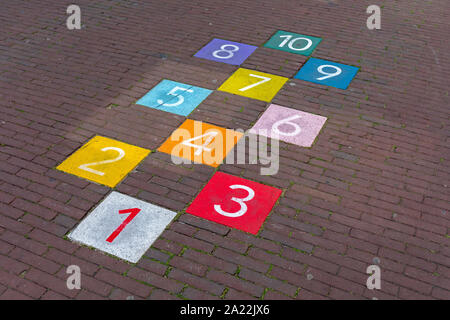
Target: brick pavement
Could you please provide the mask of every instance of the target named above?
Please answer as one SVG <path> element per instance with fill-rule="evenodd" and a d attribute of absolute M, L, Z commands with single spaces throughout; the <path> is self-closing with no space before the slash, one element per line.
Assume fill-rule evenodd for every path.
<path fill-rule="evenodd" d="M 131 299 L 373 299 L 450 299 L 449 180 L 449 37 L 449 1 L 375 1 L 382 5 L 382 30 L 371 31 L 366 28 L 366 8 L 372 1 L 247 1 L 118 1 L 75 1 L 81 7 L 83 30 L 68 31 L 65 24 L 68 1 L 44 0 L 2 2 L 0 20 L 0 299 Z M 328 117 L 327 122 L 311 149 L 280 143 L 280 171 L 275 176 L 260 176 L 258 165 L 221 165 L 218 170 L 282 189 L 283 195 L 256 236 L 183 213 L 216 170 L 206 165 L 174 165 L 168 155 L 154 151 L 114 190 L 181 213 L 135 266 L 123 261 L 69 241 L 67 235 L 112 189 L 57 171 L 55 167 L 97 134 L 155 151 L 186 118 L 138 105 L 134 103 L 164 78 L 216 90 L 238 67 L 192 57 L 214 37 L 259 46 L 242 67 L 292 78 L 307 58 L 261 46 L 279 29 L 320 37 L 322 41 L 312 56 L 362 67 L 347 91 L 291 79 L 274 98 L 272 103 Z M 250 129 L 266 108 L 267 103 L 215 90 L 189 117 L 231 129 Z M 366 289 L 366 267 L 380 261 L 382 290 Z M 66 289 L 66 268 L 73 263 L 82 269 L 82 290 Z"/>

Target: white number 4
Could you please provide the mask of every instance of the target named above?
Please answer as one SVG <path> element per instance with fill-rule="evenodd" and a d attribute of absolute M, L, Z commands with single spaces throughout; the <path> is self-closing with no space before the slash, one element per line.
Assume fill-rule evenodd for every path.
<path fill-rule="evenodd" d="M 246 91 L 252 88 L 262 84 L 271 80 L 271 78 L 258 75 L 253 74 L 249 74 L 249 76 L 257 78 L 263 79 L 263 80 L 252 84 L 246 87 L 239 89 L 239 91 Z"/>
<path fill-rule="evenodd" d="M 183 141 L 181 144 L 197 149 L 196 150 L 194 154 L 198 157 L 203 151 L 212 152 L 211 148 L 207 147 L 217 135 L 220 133 L 216 131 L 212 131 L 196 137 Z M 204 137 L 208 137 L 203 144 L 204 145 L 199 145 L 191 143 L 192 142 L 199 139 L 201 139 Z"/>

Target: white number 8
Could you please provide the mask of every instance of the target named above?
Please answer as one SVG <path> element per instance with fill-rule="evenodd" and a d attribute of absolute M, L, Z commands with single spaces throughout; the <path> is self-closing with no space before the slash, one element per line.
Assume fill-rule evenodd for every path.
<path fill-rule="evenodd" d="M 233 57 L 235 52 L 239 50 L 239 47 L 235 45 L 229 44 L 225 44 L 220 47 L 220 50 L 217 50 L 213 52 L 213 56 L 216 58 L 221 59 L 229 59 Z M 229 54 L 225 56 L 223 56 L 219 55 L 220 52 L 226 52 Z M 225 48 L 230 47 L 234 49 L 235 50 L 228 50 Z"/>
<path fill-rule="evenodd" d="M 246 201 L 250 201 L 254 198 L 255 194 L 254 190 L 249 187 L 242 185 L 232 185 L 228 188 L 235 189 L 243 189 L 247 191 L 248 192 L 248 196 L 244 198 L 240 198 L 232 197 L 232 201 L 239 203 L 241 207 L 240 210 L 234 213 L 230 213 L 222 210 L 221 206 L 216 204 L 215 206 L 214 204 L 214 209 L 220 214 L 225 216 L 234 218 L 239 217 L 243 215 L 247 212 L 248 209 L 246 204 L 245 203 Z"/>

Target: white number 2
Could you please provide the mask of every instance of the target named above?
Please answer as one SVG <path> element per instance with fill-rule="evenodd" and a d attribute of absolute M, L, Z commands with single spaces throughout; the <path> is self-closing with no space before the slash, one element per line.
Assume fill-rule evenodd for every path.
<path fill-rule="evenodd" d="M 125 152 L 122 149 L 114 147 L 107 147 L 100 150 L 104 152 L 109 150 L 113 150 L 119 153 L 118 157 L 117 157 L 113 159 L 96 162 L 87 164 L 80 165 L 78 169 L 84 170 L 97 175 L 104 176 L 105 173 L 94 169 L 90 168 L 90 166 L 95 166 L 110 163 L 116 162 L 120 160 L 125 156 Z"/>
<path fill-rule="evenodd" d="M 184 101 L 184 97 L 180 95 L 177 95 L 176 92 L 178 90 L 187 92 L 192 93 L 195 91 L 188 89 L 176 86 L 167 94 L 169 95 L 176 96 L 178 99 L 178 101 L 172 104 L 164 103 L 164 101 L 160 99 L 157 100 L 157 103 L 163 106 L 170 107 L 175 107 L 181 105 Z"/>
<path fill-rule="evenodd" d="M 293 136 L 298 135 L 302 131 L 299 125 L 291 121 L 301 118 L 301 116 L 299 115 L 295 115 L 284 119 L 282 119 L 276 122 L 272 125 L 272 131 L 277 134 L 280 135 L 289 136 Z M 282 124 L 289 125 L 294 128 L 294 131 L 288 132 L 279 130 L 279 126 L 284 125 Z"/>
<path fill-rule="evenodd" d="M 218 50 L 214 51 L 212 55 L 216 58 L 221 59 L 229 59 L 233 57 L 235 52 L 239 50 L 239 47 L 235 45 L 229 44 L 225 44 L 220 47 L 220 50 Z M 218 54 L 221 52 L 225 52 L 228 54 L 224 56 Z M 228 47 L 233 49 L 235 50 L 229 50 L 225 49 Z"/>
<path fill-rule="evenodd" d="M 325 75 L 326 76 L 317 78 L 317 80 L 323 80 L 340 75 L 342 73 L 342 69 L 336 66 L 332 65 L 321 65 L 321 66 L 317 68 L 318 72 Z M 337 71 L 333 73 L 329 73 L 322 70 L 325 68 L 331 68 L 336 70 Z"/>
<path fill-rule="evenodd" d="M 254 190 L 249 187 L 242 185 L 232 185 L 228 188 L 235 189 L 243 189 L 247 191 L 248 192 L 248 196 L 244 198 L 240 198 L 232 197 L 232 199 L 230 200 L 237 202 L 241 206 L 240 210 L 234 213 L 230 213 L 222 210 L 221 206 L 216 204 L 215 206 L 214 204 L 214 209 L 220 214 L 225 216 L 234 218 L 239 217 L 245 214 L 248 210 L 247 205 L 244 203 L 251 200 L 254 198 L 255 194 Z"/>
<path fill-rule="evenodd" d="M 254 83 L 246 87 L 239 89 L 239 91 L 246 91 L 252 88 L 262 84 L 271 80 L 271 78 L 258 75 L 253 74 L 249 74 L 249 76 L 257 78 L 263 79 L 262 81 Z"/>

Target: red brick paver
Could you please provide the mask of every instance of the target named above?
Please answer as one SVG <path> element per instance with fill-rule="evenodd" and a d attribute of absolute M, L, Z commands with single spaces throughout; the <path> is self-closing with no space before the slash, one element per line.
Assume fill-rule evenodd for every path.
<path fill-rule="evenodd" d="M 70 31 L 66 27 L 66 7 L 71 3 L 54 0 L 28 1 L 20 0 L 2 2 L 0 21 L 0 299 L 181 299 L 450 299 L 450 193 L 448 85 L 449 81 L 449 1 L 377 1 L 382 8 L 382 30 L 371 31 L 366 28 L 366 9 L 373 1 L 314 0 L 300 1 L 189 1 L 176 0 L 158 1 L 80 0 L 83 29 Z M 291 79 L 276 96 L 272 103 L 328 117 L 327 122 L 311 149 L 280 143 L 280 170 L 275 176 L 260 176 L 260 165 L 221 165 L 218 170 L 282 189 L 283 193 L 257 237 L 183 213 L 214 173 L 214 168 L 203 165 L 174 165 L 167 154 L 153 152 L 115 190 L 181 213 L 136 266 L 74 243 L 64 236 L 112 190 L 59 171 L 54 168 L 95 135 L 101 135 L 155 151 L 186 118 L 134 104 L 163 78 L 216 90 L 237 67 L 193 57 L 196 52 L 214 37 L 259 46 L 242 67 L 292 78 L 307 57 L 261 47 L 278 29 L 320 37 L 322 41 L 312 56 L 362 67 L 346 91 Z M 188 117 L 232 129 L 250 129 L 268 105 L 264 102 L 215 91 Z M 82 269 L 82 290 L 66 289 L 66 268 L 75 263 Z M 367 266 L 380 264 L 382 290 L 367 290 Z"/>

